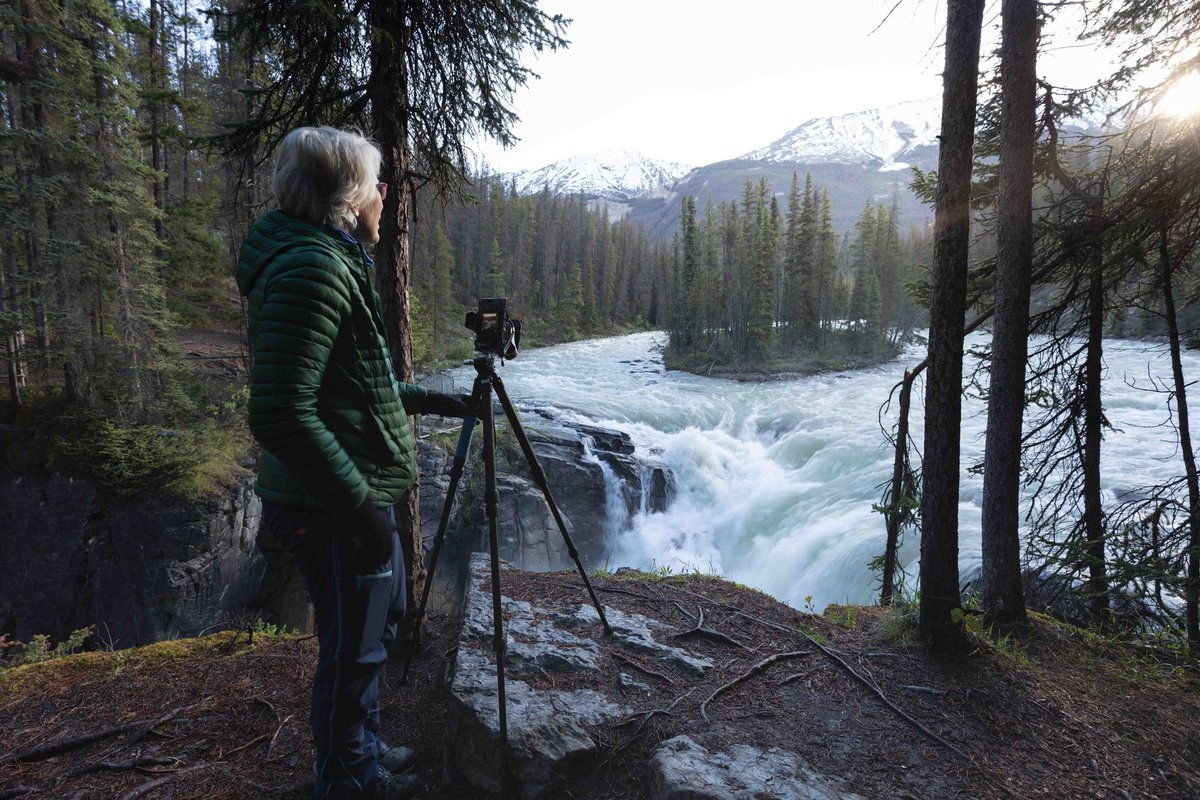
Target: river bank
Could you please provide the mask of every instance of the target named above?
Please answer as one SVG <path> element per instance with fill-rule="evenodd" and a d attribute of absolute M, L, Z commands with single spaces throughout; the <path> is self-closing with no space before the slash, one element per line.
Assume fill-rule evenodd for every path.
<path fill-rule="evenodd" d="M 700 353 L 678 353 L 668 347 L 663 350 L 663 362 L 667 369 L 685 371 L 699 376 L 746 382 L 784 381 L 822 374 L 871 368 L 890 362 L 903 352 L 903 346 L 879 347 L 867 353 L 839 349 L 817 350 L 803 350 L 786 355 L 774 355 L 758 361 L 751 361 L 728 355 L 714 357 Z"/>
<path fill-rule="evenodd" d="M 754 751 L 756 768 L 768 773 L 757 794 L 730 792 L 735 797 L 910 798 L 1195 797 L 1200 788 L 1200 681 L 1193 661 L 1134 648 L 1035 614 L 1031 625 L 997 643 L 980 636 L 970 656 L 953 659 L 931 657 L 915 644 L 912 609 L 832 606 L 821 615 L 798 612 L 763 595 L 710 577 L 622 573 L 593 579 L 612 620 L 643 615 L 670 627 L 653 627 L 655 639 L 713 664 L 700 676 L 600 635 L 596 624 L 574 631 L 595 641 L 598 670 L 524 678 L 530 689 L 573 692 L 602 691 L 624 710 L 616 718 L 582 727 L 596 750 L 580 754 L 561 788 L 577 800 L 661 800 L 663 778 L 710 764 L 703 780 L 752 778 L 736 759 Z M 307 691 L 316 659 L 316 641 L 259 631 L 253 638 L 229 633 L 126 651 L 89 653 L 0 672 L 0 796 L 131 797 L 153 791 L 160 798 L 305 797 L 311 778 Z M 398 686 L 399 662 L 391 663 L 381 700 L 384 738 L 415 747 L 426 796 L 454 800 L 486 796 L 457 773 L 446 730 L 456 658 L 463 650 L 456 618 L 437 615 L 406 686 Z M 508 614 L 523 602 L 559 615 L 587 605 L 576 574 L 503 571 Z M 827 779 L 827 794 L 789 794 L 793 782 L 816 774 Z M 669 745 L 681 756 L 670 771 L 662 750 Z"/>

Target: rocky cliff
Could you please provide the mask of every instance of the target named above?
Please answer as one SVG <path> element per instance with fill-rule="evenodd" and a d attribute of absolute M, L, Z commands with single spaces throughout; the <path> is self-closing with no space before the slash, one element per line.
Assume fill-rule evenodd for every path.
<path fill-rule="evenodd" d="M 120 503 L 104 498 L 90 482 L 53 475 L 43 481 L 28 477 L 0 478 L 0 630 L 22 640 L 42 632 L 57 640 L 73 629 L 95 624 L 100 641 L 125 647 L 235 626 L 265 605 L 278 622 L 299 630 L 310 630 L 309 607 L 302 582 L 265 536 L 266 558 L 256 539 L 262 504 L 254 493 L 252 476 L 239 480 L 219 499 L 199 504 Z M 626 435 L 600 429 L 571 429 L 548 422 L 528 429 L 536 452 L 587 568 L 605 564 L 613 535 L 640 508 L 662 509 L 668 500 L 671 481 L 662 465 L 640 461 Z M 526 569 L 547 571 L 572 565 L 568 551 L 540 492 L 521 463 L 519 470 L 499 475 L 501 508 L 499 524 L 504 558 Z M 470 551 L 486 548 L 486 527 L 482 510 L 482 465 L 474 454 L 462 485 L 440 576 L 454 579 L 442 589 L 459 598 Z M 436 530 L 448 482 L 450 458 L 442 448 L 419 441 L 423 529 L 428 543 Z M 267 571 L 268 559 L 282 566 Z"/>
<path fill-rule="evenodd" d="M 239 479 L 221 498 L 201 504 L 178 505 L 122 504 L 104 500 L 90 482 L 53 475 L 43 481 L 28 477 L 0 479 L 0 606 L 0 629 L 23 641 L 40 632 L 59 640 L 70 630 L 93 624 L 101 641 L 124 647 L 170 638 L 194 636 L 213 628 L 231 626 L 257 594 L 266 562 L 255 546 L 261 504 L 253 492 L 252 478 Z"/>

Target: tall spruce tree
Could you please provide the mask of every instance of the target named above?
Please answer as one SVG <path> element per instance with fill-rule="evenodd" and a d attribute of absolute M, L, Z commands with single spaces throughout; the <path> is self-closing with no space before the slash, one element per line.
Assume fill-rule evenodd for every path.
<path fill-rule="evenodd" d="M 923 489 L 921 503 L 920 632 L 936 651 L 960 648 L 963 636 L 952 613 L 961 608 L 958 565 L 958 514 L 962 369 L 970 224 L 970 196 L 983 0 L 948 0 L 935 228 L 937 232 L 931 297 L 928 372 L 926 383 Z"/>
<path fill-rule="evenodd" d="M 1034 237 L 1032 200 L 1036 138 L 1036 65 L 1038 38 L 1038 0 L 1004 0 L 1002 9 L 1000 154 L 998 248 L 983 488 L 981 602 L 987 618 L 996 623 L 1022 622 L 1026 617 L 1021 575 L 1019 532 L 1020 476 L 1022 426 L 1025 404 L 1025 379 Z"/>

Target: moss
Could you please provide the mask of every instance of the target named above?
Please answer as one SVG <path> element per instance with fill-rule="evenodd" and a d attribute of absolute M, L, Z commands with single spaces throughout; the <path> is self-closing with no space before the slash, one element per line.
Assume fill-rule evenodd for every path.
<path fill-rule="evenodd" d="M 97 651 L 75 654 L 0 671 L 0 698 L 11 698 L 31 692 L 54 687 L 66 687 L 102 673 L 111 673 L 135 665 L 217 657 L 236 657 L 253 651 L 261 643 L 301 638 L 294 634 L 272 634 L 267 631 L 256 633 L 253 646 L 245 632 L 224 631 L 202 637 L 162 641 L 141 647 L 114 651 Z"/>

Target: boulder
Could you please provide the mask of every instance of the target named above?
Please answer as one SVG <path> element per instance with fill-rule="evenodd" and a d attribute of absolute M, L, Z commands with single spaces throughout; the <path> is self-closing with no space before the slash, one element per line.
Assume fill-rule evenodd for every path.
<path fill-rule="evenodd" d="M 595 671 L 596 643 L 546 621 L 544 612 L 528 604 L 501 598 L 509 620 L 505 637 L 512 658 L 506 661 L 507 718 L 512 769 L 524 800 L 540 800 L 591 766 L 598 746 L 586 727 L 605 724 L 626 715 L 628 710 L 593 690 L 535 689 L 523 678 L 552 672 Z M 492 606 L 489 559 L 481 553 L 471 559 L 468 588 L 447 716 L 447 740 L 451 761 L 464 780 L 484 791 L 496 793 L 502 789 L 498 690 L 492 648 Z"/>
<path fill-rule="evenodd" d="M 814 772 L 794 754 L 777 748 L 764 751 L 745 744 L 735 744 L 722 752 L 712 752 L 690 736 L 682 735 L 662 742 L 647 766 L 649 800 L 864 800 L 860 795 L 842 791 L 835 782 Z"/>

